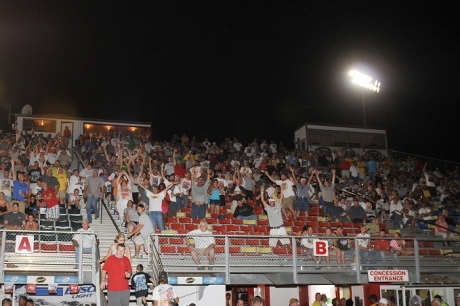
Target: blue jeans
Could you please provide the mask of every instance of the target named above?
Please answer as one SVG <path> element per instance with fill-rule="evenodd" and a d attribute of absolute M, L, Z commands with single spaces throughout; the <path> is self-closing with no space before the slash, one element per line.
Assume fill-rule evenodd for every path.
<path fill-rule="evenodd" d="M 197 219 L 204 219 L 206 215 L 206 204 L 199 205 L 193 204 L 192 205 L 191 212 L 192 218 Z"/>
<path fill-rule="evenodd" d="M 323 216 L 326 217 L 327 217 L 327 214 L 330 207 L 334 205 L 333 202 L 329 202 L 323 201 L 322 209 L 323 211 Z"/>
<path fill-rule="evenodd" d="M 380 259 L 382 263 L 383 264 L 387 264 L 388 262 L 386 257 L 386 253 L 384 251 L 380 251 L 379 254 Z M 398 263 L 397 254 L 392 252 L 388 253 L 390 254 L 391 261 L 394 265 L 394 263 Z"/>
<path fill-rule="evenodd" d="M 148 214 L 153 226 L 153 229 L 156 230 L 158 226 L 159 231 L 160 230 L 164 230 L 163 218 L 162 213 L 161 211 L 150 211 Z"/>
<path fill-rule="evenodd" d="M 377 259 L 378 253 L 374 251 L 362 250 L 359 251 L 361 259 L 361 264 L 364 265 L 367 263 L 368 259 L 369 255 L 370 256 L 371 262 L 371 264 L 375 264 L 377 263 Z"/>
<path fill-rule="evenodd" d="M 79 263 L 80 255 L 80 249 L 81 248 L 77 247 L 75 249 L 75 259 L 77 264 Z M 92 248 L 90 247 L 84 247 L 82 250 L 82 254 L 88 253 L 92 253 Z"/>
<path fill-rule="evenodd" d="M 257 216 L 255 215 L 244 216 L 240 215 L 235 219 L 240 220 L 257 220 Z"/>
<path fill-rule="evenodd" d="M 187 208 L 188 204 L 188 195 L 183 195 L 182 198 L 182 209 L 183 209 Z"/>
<path fill-rule="evenodd" d="M 308 212 L 309 210 L 309 202 L 307 197 L 299 197 L 296 202 L 296 207 L 297 211 L 301 211 L 302 209 L 303 208 L 305 212 Z"/>
<path fill-rule="evenodd" d="M 391 219 L 393 219 L 394 223 L 394 227 L 395 229 L 400 228 L 401 224 L 401 216 L 399 214 L 395 213 L 393 213 L 390 218 Z"/>
<path fill-rule="evenodd" d="M 94 213 L 97 218 L 99 215 L 97 204 L 99 197 L 87 197 L 86 207 L 87 217 L 88 220 L 91 224 L 92 220 L 92 214 Z"/>

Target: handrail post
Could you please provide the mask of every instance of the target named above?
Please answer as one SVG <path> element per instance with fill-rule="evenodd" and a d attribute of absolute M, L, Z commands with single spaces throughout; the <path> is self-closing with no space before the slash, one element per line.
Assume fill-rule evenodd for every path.
<path fill-rule="evenodd" d="M 361 271 L 361 267 L 359 249 L 359 245 L 358 238 L 356 237 L 354 237 L 355 245 L 354 243 L 355 251 L 355 255 L 356 273 L 356 281 L 359 285 L 361 282 L 360 275 Z"/>
<path fill-rule="evenodd" d="M 230 284 L 230 276 L 229 257 L 229 239 L 228 235 L 225 235 L 225 243 L 224 247 L 225 251 L 224 253 L 225 265 L 225 280 L 226 284 Z"/>
<path fill-rule="evenodd" d="M 415 262 L 415 279 L 414 283 L 420 283 L 421 276 L 420 275 L 420 260 L 419 247 L 418 240 L 414 238 L 414 244 Z"/>
<path fill-rule="evenodd" d="M 293 280 L 294 284 L 297 284 L 298 282 L 297 262 L 297 246 L 296 242 L 295 237 L 291 237 L 292 252 L 293 268 Z"/>

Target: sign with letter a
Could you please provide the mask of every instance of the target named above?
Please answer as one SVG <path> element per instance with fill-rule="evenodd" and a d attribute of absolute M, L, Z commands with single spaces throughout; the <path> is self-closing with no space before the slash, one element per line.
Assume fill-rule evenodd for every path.
<path fill-rule="evenodd" d="M 315 239 L 313 241 L 314 246 L 313 250 L 314 249 L 313 255 L 316 256 L 328 256 L 328 241 Z"/>
<path fill-rule="evenodd" d="M 15 251 L 17 253 L 33 253 L 34 240 L 34 236 L 18 235 L 16 236 Z"/>

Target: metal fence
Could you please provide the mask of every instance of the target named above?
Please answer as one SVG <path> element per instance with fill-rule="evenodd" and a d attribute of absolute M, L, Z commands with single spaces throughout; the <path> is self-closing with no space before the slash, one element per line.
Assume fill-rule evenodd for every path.
<path fill-rule="evenodd" d="M 150 263 L 153 267 L 160 261 L 164 270 L 177 273 L 192 273 L 201 270 L 212 270 L 212 273 L 224 273 L 227 284 L 230 284 L 231 274 L 246 273 L 290 273 L 295 284 L 298 274 L 349 273 L 355 271 L 357 283 L 361 282 L 360 274 L 369 270 L 382 269 L 403 269 L 411 271 L 415 276 L 415 280 L 420 279 L 420 273 L 458 273 L 460 261 L 460 240 L 451 240 L 447 242 L 439 239 L 407 237 L 401 238 L 372 236 L 367 238 L 322 236 L 313 237 L 281 236 L 216 235 L 211 236 L 214 240 L 215 244 L 212 250 L 208 249 L 209 237 L 190 235 L 167 234 L 157 235 L 151 234 L 150 239 L 154 252 L 149 253 Z M 315 244 L 319 253 L 327 251 L 327 255 L 323 254 L 314 254 L 313 248 Z M 398 245 L 402 250 L 397 251 Z"/>
<path fill-rule="evenodd" d="M 0 259 L 3 263 L 0 267 L 1 277 L 0 282 L 4 281 L 5 273 L 23 274 L 32 272 L 53 274 L 58 273 L 72 273 L 79 276 L 80 283 L 83 283 L 84 272 L 89 272 L 91 280 L 95 280 L 97 285 L 99 277 L 99 266 L 97 262 L 99 258 L 99 254 L 96 241 L 97 237 L 94 233 L 77 232 L 70 230 L 44 230 L 36 231 L 14 230 L 4 230 L 0 231 L 1 242 L 0 253 Z"/>

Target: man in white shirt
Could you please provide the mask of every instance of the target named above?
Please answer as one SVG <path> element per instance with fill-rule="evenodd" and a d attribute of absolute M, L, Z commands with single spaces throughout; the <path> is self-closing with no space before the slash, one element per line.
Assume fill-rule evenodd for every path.
<path fill-rule="evenodd" d="M 203 219 L 200 223 L 198 229 L 190 231 L 187 237 L 185 237 L 185 242 L 189 248 L 191 252 L 192 259 L 198 266 L 198 270 L 202 270 L 205 268 L 201 265 L 200 258 L 206 255 L 208 258 L 209 265 L 208 269 L 212 270 L 214 263 L 215 257 L 215 253 L 214 249 L 215 245 L 215 239 L 212 232 L 208 230 L 208 225 L 207 221 Z"/>

